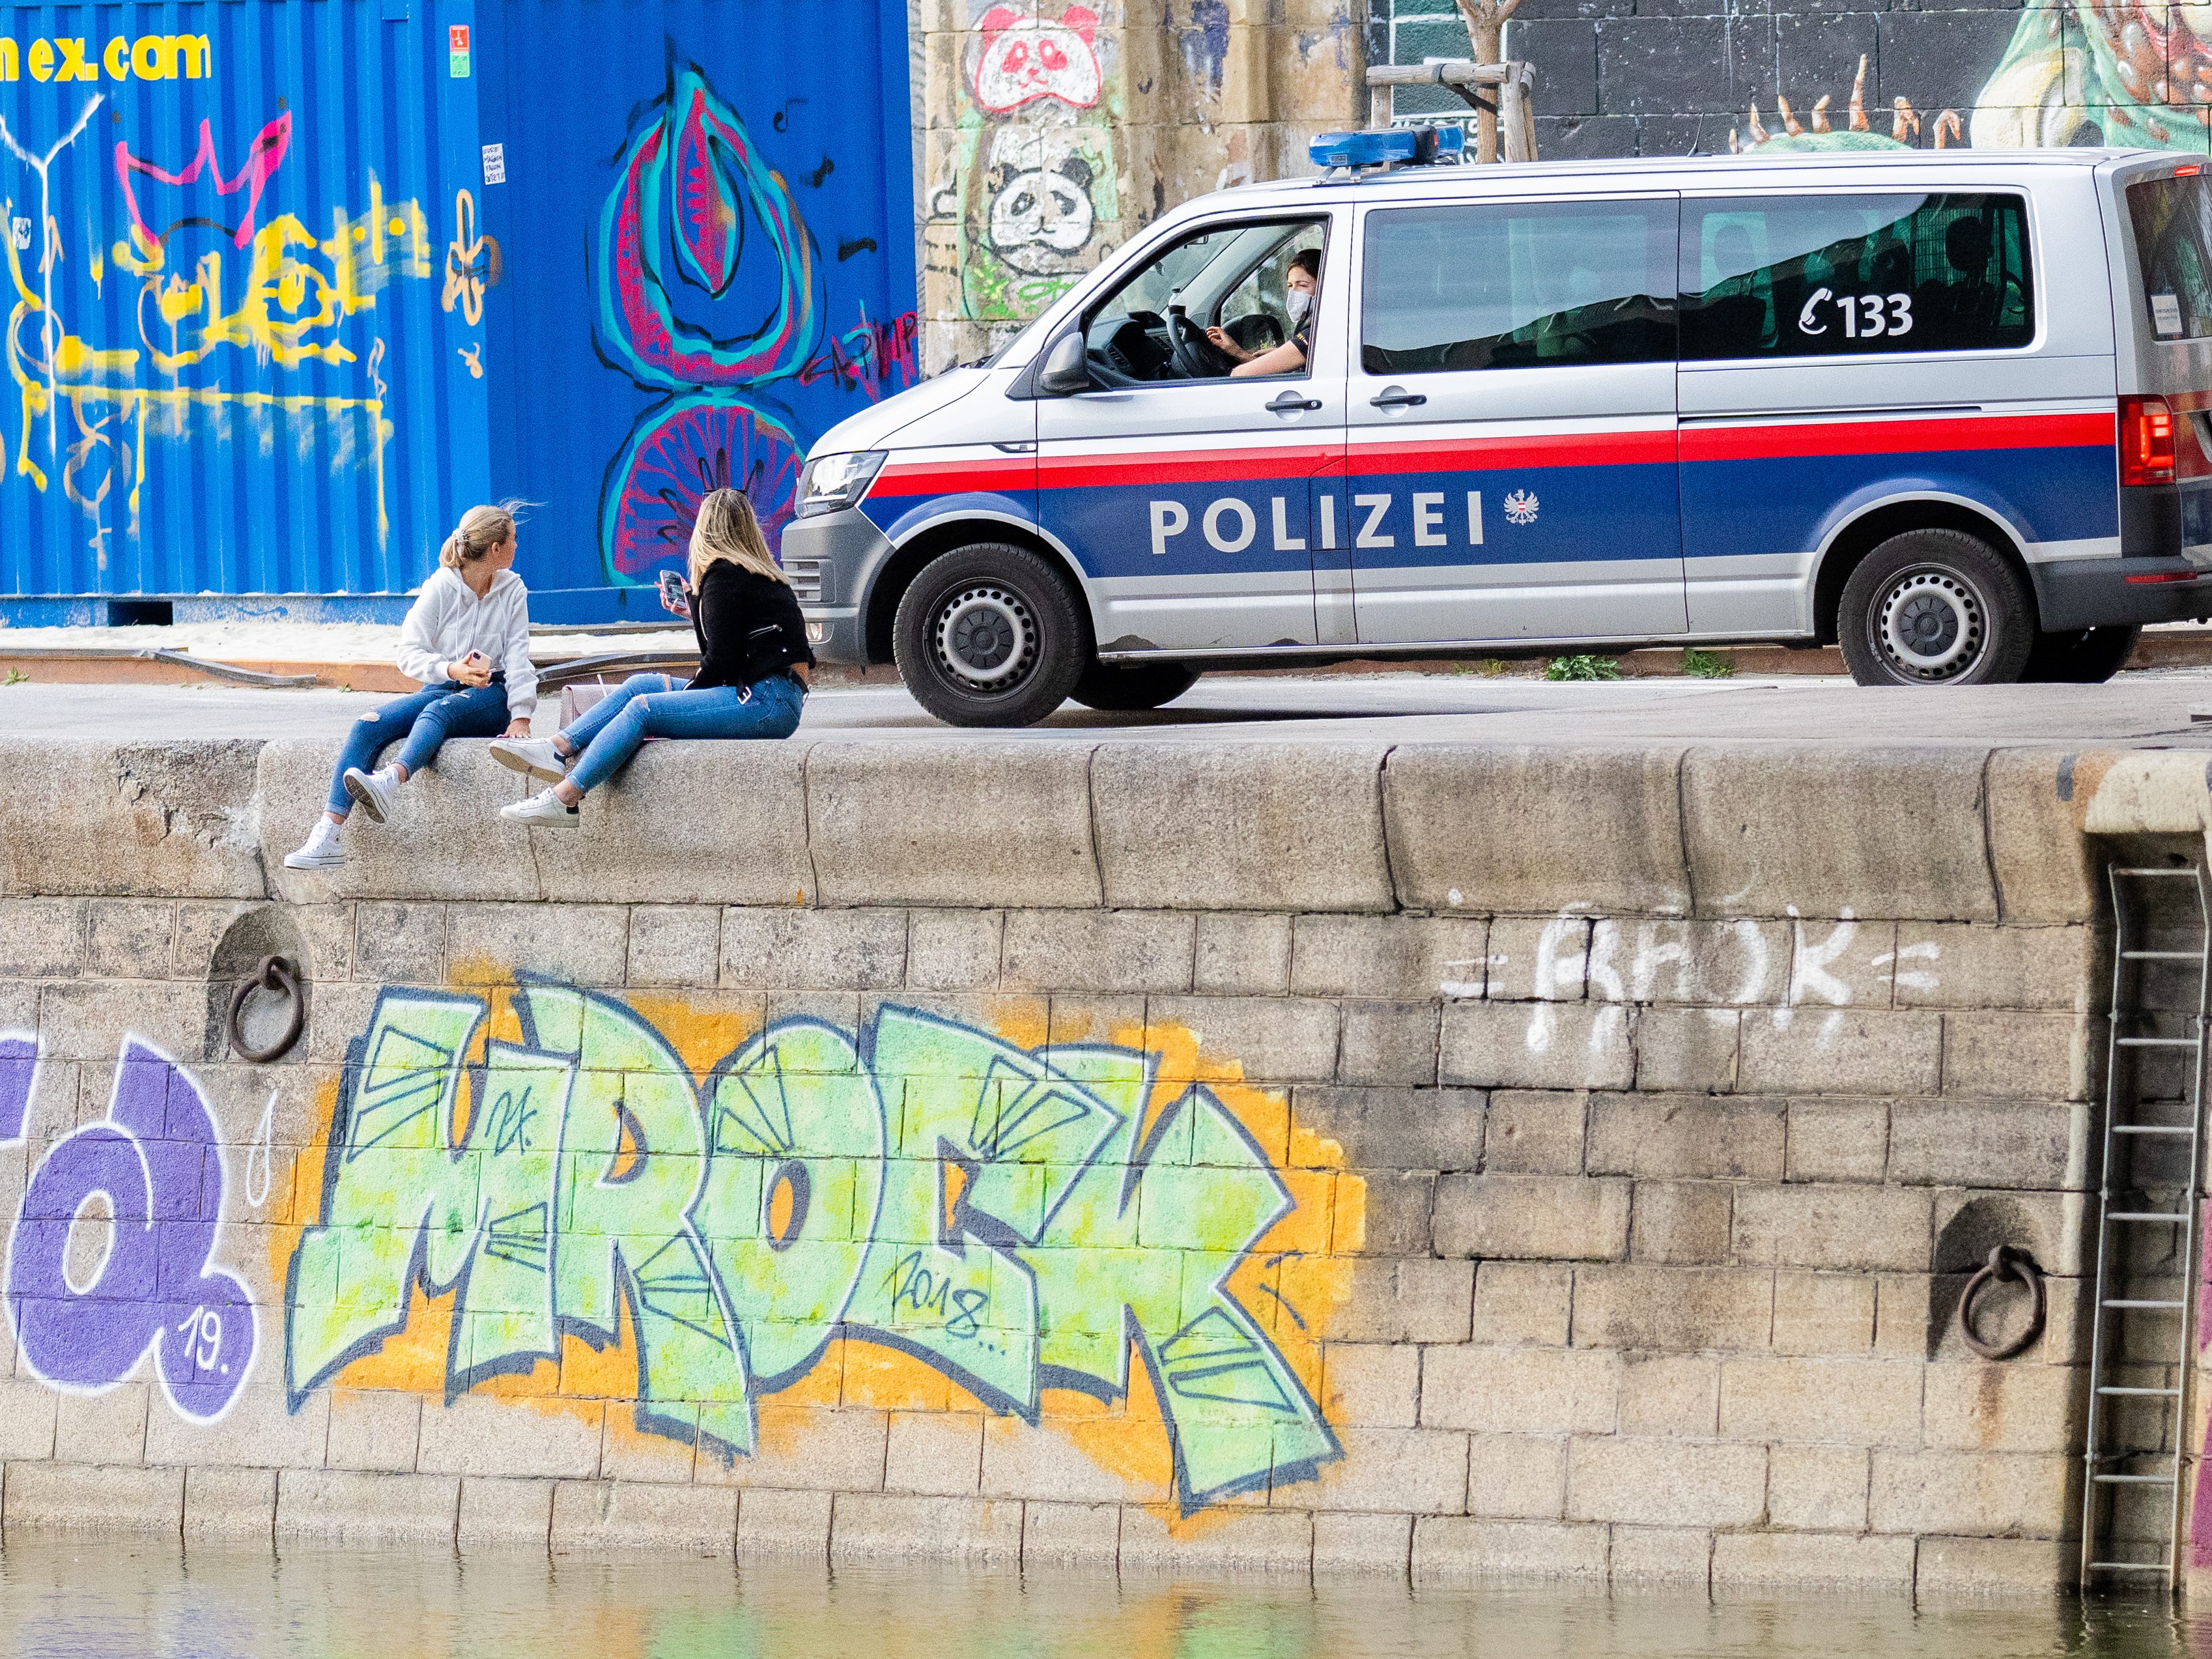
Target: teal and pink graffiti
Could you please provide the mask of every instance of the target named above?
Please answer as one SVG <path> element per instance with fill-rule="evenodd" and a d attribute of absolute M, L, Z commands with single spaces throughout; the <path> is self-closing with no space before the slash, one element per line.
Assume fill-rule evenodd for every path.
<path fill-rule="evenodd" d="M 1147 1120 L 1158 1061 L 1139 1048 L 1054 1045 L 1047 1055 L 912 1009 L 887 1006 L 856 1032 L 809 1018 L 777 1020 L 696 1080 L 656 1027 L 614 997 L 533 981 L 513 994 L 520 1044 L 492 1036 L 488 1004 L 465 994 L 387 988 L 351 1053 L 326 1152 L 320 1212 L 293 1255 L 287 1291 L 287 1382 L 294 1404 L 406 1328 L 415 1291 L 453 1297 L 447 1396 L 559 1358 L 564 1336 L 605 1349 L 629 1328 L 635 1352 L 637 1425 L 736 1457 L 756 1449 L 756 1401 L 805 1376 L 838 1336 L 916 1355 L 996 1410 L 1037 1422 L 1044 1389 L 1075 1389 L 1110 1403 L 1129 1393 L 1133 1352 L 1151 1371 L 1182 1510 L 1311 1474 L 1340 1453 L 1336 1437 L 1262 1322 L 1230 1290 L 1230 1276 L 1295 1202 L 1270 1160 L 1210 1089 L 1195 1084 Z"/>
<path fill-rule="evenodd" d="M 738 487 L 750 496 L 772 548 L 792 517 L 804 444 L 787 415 L 761 400 L 757 389 L 783 380 L 805 386 L 827 378 L 875 398 L 913 382 L 917 368 L 913 313 L 881 325 L 866 319 L 823 343 L 824 301 L 817 248 L 785 179 L 762 157 L 738 112 L 714 93 L 698 66 L 671 64 L 666 88 L 634 119 L 590 246 L 593 341 L 602 360 L 644 389 L 665 395 L 641 413 L 605 474 L 599 507 L 602 562 L 611 581 L 639 581 L 683 556 L 700 500 L 714 488 Z"/>
<path fill-rule="evenodd" d="M 152 1352 L 157 1379 L 174 1410 L 195 1422 L 219 1419 L 247 1380 L 258 1346 L 258 1319 L 247 1287 L 237 1275 L 212 1263 L 228 1177 L 215 1117 L 197 1084 L 177 1063 L 140 1039 L 125 1040 L 105 1120 L 79 1127 L 49 1147 L 31 1174 L 10 1241 L 3 1297 L 24 1359 L 39 1382 L 67 1393 L 102 1394 L 126 1381 Z M 35 1036 L 0 1034 L 0 1145 L 21 1143 L 39 1063 Z M 100 1215 L 94 1200 L 104 1201 L 106 1247 L 89 1272 L 73 1271 L 71 1237 L 82 1219 Z"/>

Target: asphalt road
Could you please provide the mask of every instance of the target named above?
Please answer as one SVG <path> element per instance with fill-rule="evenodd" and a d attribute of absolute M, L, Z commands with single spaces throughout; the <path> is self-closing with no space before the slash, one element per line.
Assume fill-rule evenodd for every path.
<path fill-rule="evenodd" d="M 1839 678 L 1711 681 L 1672 679 L 1580 684 L 1448 673 L 1301 678 L 1208 677 L 1170 707 L 1143 716 L 1100 714 L 1070 702 L 1048 723 L 1022 731 L 970 732 L 986 740 L 1032 742 L 1139 734 L 1160 739 L 1565 742 L 1689 740 L 1984 745 L 2033 742 L 2212 746 L 2212 721 L 2192 725 L 2191 708 L 2212 710 L 2212 670 L 2130 672 L 2104 686 L 2014 686 L 1926 690 L 1863 690 Z M 337 691 L 43 684 L 33 682 L 0 688 L 0 732 L 20 737 L 95 737 L 116 741 L 332 735 L 386 697 Z M 801 736 L 898 738 L 950 736 L 896 685 L 822 689 L 809 698 Z M 555 703 L 541 706 L 538 730 L 550 730 Z"/>

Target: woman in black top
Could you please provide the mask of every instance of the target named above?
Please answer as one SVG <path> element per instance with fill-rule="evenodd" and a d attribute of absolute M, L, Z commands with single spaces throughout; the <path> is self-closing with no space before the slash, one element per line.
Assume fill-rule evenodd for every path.
<path fill-rule="evenodd" d="M 552 739 L 501 740 L 491 746 L 495 759 L 550 784 L 538 794 L 501 808 L 502 817 L 552 828 L 575 824 L 581 797 L 626 763 L 647 736 L 687 738 L 786 738 L 797 727 L 813 659 L 796 596 L 769 553 L 750 502 L 741 491 L 722 488 L 706 495 L 690 539 L 688 597 L 664 596 L 668 610 L 691 617 L 701 648 L 701 671 L 689 682 L 658 673 L 635 675 Z"/>
<path fill-rule="evenodd" d="M 1304 249 L 1293 255 L 1286 276 L 1286 295 L 1292 331 L 1291 341 L 1270 349 L 1249 351 L 1219 326 L 1207 329 L 1208 339 L 1236 365 L 1229 372 L 1233 377 L 1261 377 L 1306 372 L 1310 361 L 1312 329 L 1321 272 L 1321 254 L 1318 249 Z"/>

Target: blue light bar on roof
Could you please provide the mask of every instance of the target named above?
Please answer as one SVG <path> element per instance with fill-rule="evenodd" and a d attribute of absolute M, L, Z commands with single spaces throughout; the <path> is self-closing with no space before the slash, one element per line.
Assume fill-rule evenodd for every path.
<path fill-rule="evenodd" d="M 1463 159 L 1465 134 L 1460 126 L 1427 127 L 1323 134 L 1312 141 L 1309 153 L 1315 165 L 1328 168 L 1346 167 L 1357 169 L 1402 164 L 1425 165 L 1441 161 L 1456 162 Z"/>
<path fill-rule="evenodd" d="M 1417 134 L 1409 129 L 1383 131 L 1327 133 L 1317 137 L 1310 144 L 1310 157 L 1316 166 L 1328 168 L 1376 167 L 1413 161 L 1417 148 Z"/>

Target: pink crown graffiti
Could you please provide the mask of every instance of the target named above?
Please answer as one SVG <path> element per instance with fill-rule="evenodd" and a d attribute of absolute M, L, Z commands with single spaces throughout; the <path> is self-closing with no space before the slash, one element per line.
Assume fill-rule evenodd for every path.
<path fill-rule="evenodd" d="M 195 225 L 218 229 L 241 249 L 251 245 L 263 190 L 286 155 L 291 138 L 292 116 L 288 110 L 267 123 L 249 144 L 246 157 L 236 173 L 226 180 L 217 158 L 210 120 L 200 123 L 198 148 L 191 162 L 175 173 L 131 153 L 126 142 L 119 139 L 115 145 L 115 165 L 136 239 L 143 249 L 157 246 L 180 226 Z M 235 227 L 202 215 L 180 216 L 155 230 L 146 224 L 132 181 L 132 174 L 143 174 L 161 185 L 185 189 L 198 184 L 204 173 L 219 198 L 246 191 L 245 212 Z"/>

